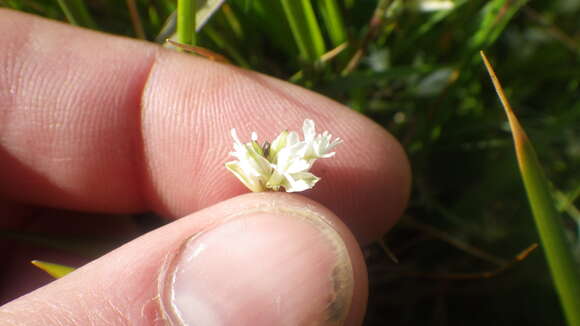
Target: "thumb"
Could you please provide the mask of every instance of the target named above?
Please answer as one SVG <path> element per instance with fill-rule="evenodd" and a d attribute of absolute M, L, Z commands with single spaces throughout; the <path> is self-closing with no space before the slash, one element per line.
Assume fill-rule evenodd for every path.
<path fill-rule="evenodd" d="M 54 282 L 7 304 L 0 308 L 0 324 L 7 325 L 98 325 L 154 325 L 159 324 L 188 325 L 359 325 L 362 321 L 366 303 L 367 289 L 366 271 L 360 250 L 354 238 L 336 216 L 318 204 L 301 196 L 278 193 L 244 194 L 188 216 L 143 236 Z"/>

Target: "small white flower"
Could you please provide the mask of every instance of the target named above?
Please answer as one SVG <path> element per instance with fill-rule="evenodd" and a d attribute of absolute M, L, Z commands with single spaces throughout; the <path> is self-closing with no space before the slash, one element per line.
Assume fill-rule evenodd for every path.
<path fill-rule="evenodd" d="M 243 144 L 239 139 L 234 128 L 231 132 L 234 142 L 234 152 L 230 153 L 238 160 L 226 163 L 226 167 L 248 188 L 254 192 L 258 192 L 271 190 L 277 191 L 283 188 L 288 192 L 296 192 L 310 189 L 321 179 L 308 171 L 318 158 L 328 158 L 334 156 L 335 152 L 330 151 L 343 141 L 338 138 L 332 139 L 332 135 L 326 131 L 321 134 L 316 134 L 314 121 L 306 119 L 303 125 L 304 140 L 301 141 L 297 133 L 284 131 L 270 144 L 266 142 L 261 146 L 257 142 L 257 133 L 252 133 L 250 142 Z"/>

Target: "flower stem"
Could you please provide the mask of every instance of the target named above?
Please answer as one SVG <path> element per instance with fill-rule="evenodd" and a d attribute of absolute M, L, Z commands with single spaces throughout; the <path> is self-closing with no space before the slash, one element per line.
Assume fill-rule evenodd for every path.
<path fill-rule="evenodd" d="M 196 45 L 196 0 L 178 0 L 177 7 L 177 30 L 178 42 L 182 44 L 191 45 Z"/>

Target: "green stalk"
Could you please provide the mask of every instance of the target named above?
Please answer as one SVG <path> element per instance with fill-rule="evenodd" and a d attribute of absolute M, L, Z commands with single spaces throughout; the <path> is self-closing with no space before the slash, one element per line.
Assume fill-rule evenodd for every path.
<path fill-rule="evenodd" d="M 347 35 L 343 19 L 338 3 L 334 0 L 320 0 L 319 5 L 320 11 L 331 41 L 333 46 L 334 47 L 338 46 L 343 43 L 347 41 Z"/>
<path fill-rule="evenodd" d="M 196 0 L 178 0 L 177 5 L 177 32 L 178 42 L 182 44 L 191 45 L 196 45 L 196 14 L 197 10 L 196 5 Z"/>
<path fill-rule="evenodd" d="M 561 218 L 558 213 L 549 190 L 550 186 L 531 143 L 513 112 L 501 85 L 484 53 L 480 52 L 506 113 L 512 130 L 519 167 L 535 221 L 545 253 L 567 321 L 569 326 L 580 326 L 580 279 L 579 267 L 569 246 Z"/>
<path fill-rule="evenodd" d="M 58 3 L 63 11 L 68 20 L 70 24 L 78 26 L 90 28 L 97 29 L 97 26 L 87 9 L 83 0 L 58 0 Z"/>
<path fill-rule="evenodd" d="M 310 0 L 281 0 L 282 5 L 286 16 L 289 22 L 292 33 L 297 44 L 302 58 L 311 63 L 316 62 L 325 52 L 325 47 L 321 31 L 312 7 Z"/>
<path fill-rule="evenodd" d="M 509 23 L 519 11 L 529 0 L 491 0 L 486 4 L 481 13 L 482 17 L 477 30 L 471 38 L 464 50 L 467 54 L 463 56 L 469 60 L 477 59 L 476 53 L 481 49 L 489 47 L 498 39 Z"/>

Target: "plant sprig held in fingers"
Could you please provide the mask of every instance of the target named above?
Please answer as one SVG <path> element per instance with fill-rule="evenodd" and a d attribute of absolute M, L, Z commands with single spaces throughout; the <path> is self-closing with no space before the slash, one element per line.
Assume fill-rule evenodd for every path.
<path fill-rule="evenodd" d="M 254 131 L 251 135 L 251 141 L 245 144 L 240 141 L 235 128 L 230 131 L 234 141 L 234 151 L 229 153 L 238 160 L 227 162 L 225 165 L 247 188 L 254 192 L 273 191 L 278 191 L 282 188 L 287 192 L 298 192 L 310 189 L 321 179 L 309 171 L 317 159 L 324 158 L 330 158 L 336 154 L 330 151 L 343 141 L 339 138 L 332 139 L 332 135 L 326 130 L 321 134 L 316 134 L 314 121 L 306 119 L 303 124 L 304 139 L 301 141 L 297 132 L 284 130 L 270 143 L 265 141 L 261 147 L 258 142 L 258 136 Z"/>

